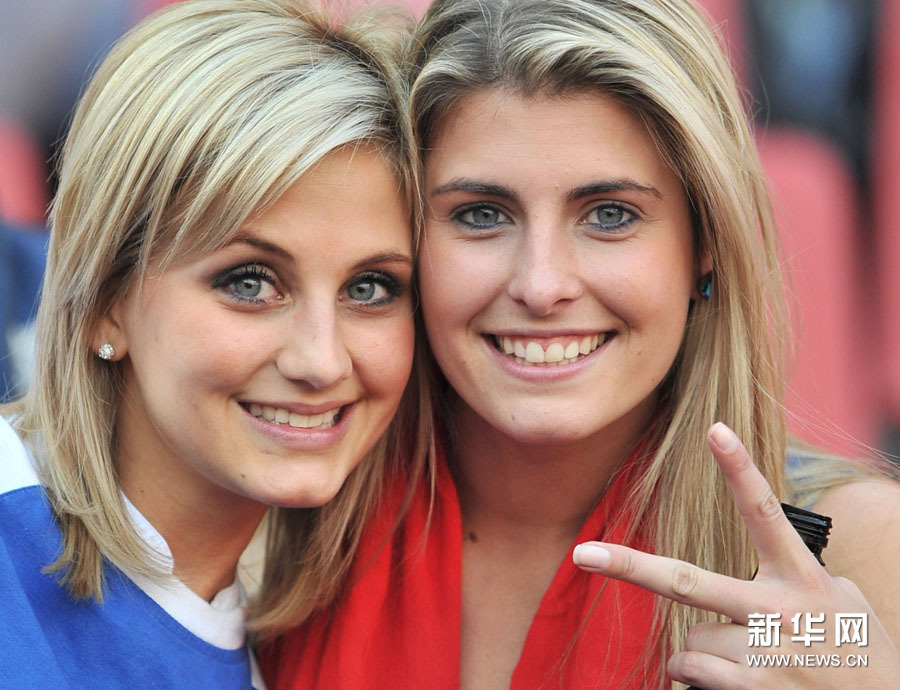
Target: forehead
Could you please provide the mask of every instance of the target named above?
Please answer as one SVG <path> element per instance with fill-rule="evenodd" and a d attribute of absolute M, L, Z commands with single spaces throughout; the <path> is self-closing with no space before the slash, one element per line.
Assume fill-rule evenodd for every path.
<path fill-rule="evenodd" d="M 411 254 L 412 228 L 406 191 L 392 163 L 376 149 L 366 146 L 345 146 L 329 152 L 278 193 L 260 208 L 249 214 L 236 207 L 234 200 L 223 200 L 221 209 L 211 203 L 211 209 L 177 241 L 169 243 L 147 262 L 147 269 L 139 273 L 135 284 L 140 285 L 148 277 L 156 278 L 170 269 L 181 269 L 203 263 L 211 256 L 249 245 L 286 257 L 318 260 L 330 251 L 351 263 L 360 256 Z"/>
<path fill-rule="evenodd" d="M 496 171 L 502 169 L 522 175 L 530 170 L 574 173 L 582 173 L 653 178 L 658 184 L 664 181 L 681 187 L 676 176 L 658 150 L 654 139 L 641 119 L 615 98 L 598 92 L 567 94 L 563 96 L 525 95 L 502 89 L 490 89 L 473 93 L 463 98 L 441 123 L 426 160 L 428 177 L 465 174 L 470 175 L 480 167 L 489 167 Z"/>
<path fill-rule="evenodd" d="M 208 191 L 203 201 L 190 200 L 177 216 L 194 215 L 194 223 L 179 230 L 174 224 L 157 244 L 156 263 L 171 264 L 189 261 L 239 240 L 262 221 L 279 222 L 287 226 L 297 223 L 300 217 L 312 215 L 323 220 L 342 212 L 345 218 L 352 208 L 339 208 L 338 197 L 356 194 L 361 202 L 399 203 L 405 208 L 409 207 L 407 181 L 399 168 L 393 152 L 387 147 L 363 140 L 341 146 L 326 153 L 296 176 L 290 169 L 269 171 L 271 179 L 247 174 L 243 180 Z"/>

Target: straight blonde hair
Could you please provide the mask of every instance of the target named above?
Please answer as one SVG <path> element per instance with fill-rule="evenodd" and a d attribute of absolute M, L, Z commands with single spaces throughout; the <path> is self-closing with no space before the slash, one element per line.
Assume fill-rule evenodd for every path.
<path fill-rule="evenodd" d="M 690 0 L 435 0 L 416 32 L 409 56 L 410 100 L 414 134 L 424 163 L 449 114 L 472 92 L 502 88 L 524 96 L 561 97 L 596 92 L 616 99 L 643 121 L 662 156 L 680 177 L 691 207 L 697 251 L 708 253 L 713 265 L 712 295 L 692 305 L 680 352 L 660 391 L 660 409 L 648 436 L 650 452 L 640 481 L 629 498 L 632 531 L 646 530 L 655 553 L 688 561 L 706 569 L 739 578 L 750 578 L 756 566 L 754 548 L 724 481 L 707 449 L 706 432 L 713 422 L 723 420 L 735 430 L 778 495 L 784 495 L 786 436 L 783 406 L 785 316 L 778 258 L 777 233 L 760 164 L 730 67 L 713 32 Z M 712 615 L 660 599 L 656 608 L 655 629 L 658 636 L 637 673 L 665 680 L 664 663 L 673 650 L 682 649 L 688 628 Z"/>
<path fill-rule="evenodd" d="M 364 146 L 376 149 L 396 174 L 397 184 L 409 201 L 417 197 L 418 176 L 397 58 L 406 29 L 392 16 L 364 15 L 340 25 L 317 8 L 286 0 L 194 0 L 169 6 L 136 27 L 105 58 L 80 101 L 62 155 L 59 189 L 51 210 L 51 236 L 44 290 L 37 320 L 36 374 L 33 386 L 23 400 L 5 409 L 39 460 L 39 473 L 62 532 L 62 554 L 51 566 L 74 597 L 102 600 L 104 560 L 136 573 L 160 576 L 131 524 L 116 479 L 116 423 L 121 383 L 118 368 L 98 359 L 90 345 L 95 325 L 114 300 L 139 288 L 152 261 L 162 265 L 224 246 L 250 218 L 262 213 L 320 159 L 340 148 Z M 423 379 L 414 376 L 403 397 L 397 419 L 329 505 L 321 509 L 277 509 L 272 513 L 267 568 L 255 628 L 264 633 L 293 625 L 335 596 L 354 552 L 364 520 L 378 498 L 383 480 L 402 469 L 416 479 L 423 472 L 432 418 Z M 411 232 L 418 231 L 410 212 Z"/>

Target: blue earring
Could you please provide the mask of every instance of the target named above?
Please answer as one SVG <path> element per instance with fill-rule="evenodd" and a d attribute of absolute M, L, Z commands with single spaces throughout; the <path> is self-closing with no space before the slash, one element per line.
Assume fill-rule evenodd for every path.
<path fill-rule="evenodd" d="M 699 293 L 704 300 L 709 299 L 711 294 L 712 280 L 712 272 L 710 271 L 701 277 L 698 286 Z"/>

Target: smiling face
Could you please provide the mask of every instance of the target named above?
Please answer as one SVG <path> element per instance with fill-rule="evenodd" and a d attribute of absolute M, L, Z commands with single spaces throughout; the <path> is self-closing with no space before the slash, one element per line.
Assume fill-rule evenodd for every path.
<path fill-rule="evenodd" d="M 150 486 L 177 501 L 233 501 L 236 494 L 260 503 L 290 506 L 318 506 L 331 499 L 387 426 L 400 401 L 411 367 L 414 334 L 410 290 L 412 259 L 407 205 L 388 165 L 374 153 L 358 148 L 353 155 L 343 150 L 328 155 L 294 184 L 270 209 L 247 224 L 226 247 L 164 269 L 146 280 L 142 292 L 123 299 L 102 323 L 98 337 L 113 341 L 124 375 L 123 398 L 117 422 L 117 461 L 123 487 L 131 497 Z"/>
<path fill-rule="evenodd" d="M 689 305 L 699 276 L 687 199 L 677 175 L 663 162 L 642 122 L 618 102 L 594 93 L 559 98 L 521 97 L 496 88 L 466 97 L 443 123 L 426 160 L 426 227 L 420 281 L 426 329 L 437 362 L 464 405 L 501 433 L 526 443 L 562 443 L 578 441 L 611 432 L 637 439 L 655 410 L 658 386 L 672 366 L 682 339 Z"/>

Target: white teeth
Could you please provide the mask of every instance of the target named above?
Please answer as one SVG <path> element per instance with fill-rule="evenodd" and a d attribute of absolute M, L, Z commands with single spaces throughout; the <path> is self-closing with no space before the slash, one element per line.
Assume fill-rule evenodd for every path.
<path fill-rule="evenodd" d="M 565 345 L 558 341 L 550 343 L 545 350 L 537 341 L 526 341 L 505 336 L 495 338 L 495 342 L 498 349 L 518 363 L 536 366 L 555 366 L 572 363 L 591 353 L 601 344 L 605 343 L 608 338 L 605 334 L 586 335 Z"/>
<path fill-rule="evenodd" d="M 309 421 L 309 416 L 305 415 L 301 415 L 294 413 L 290 413 L 289 422 L 290 426 L 297 428 L 307 428 L 310 426 Z"/>
<path fill-rule="evenodd" d="M 543 363 L 545 360 L 545 354 L 540 345 L 533 341 L 528 343 L 525 349 L 525 358 L 528 363 Z"/>
<path fill-rule="evenodd" d="M 559 362 L 563 360 L 565 356 L 565 351 L 563 347 L 560 343 L 554 342 L 549 345 L 546 350 L 544 356 L 544 360 L 547 362 Z"/>
<path fill-rule="evenodd" d="M 280 425 L 288 425 L 293 428 L 314 429 L 326 429 L 334 426 L 341 407 L 320 414 L 310 415 L 301 415 L 282 408 L 277 408 L 270 406 L 252 403 L 247 407 L 251 415 L 255 416 Z"/>

